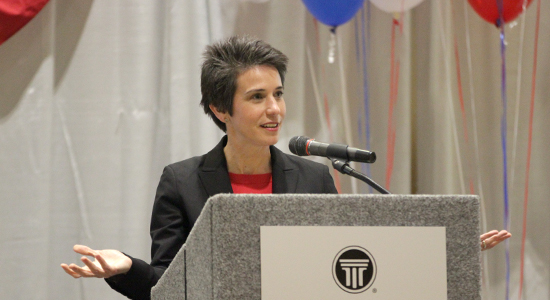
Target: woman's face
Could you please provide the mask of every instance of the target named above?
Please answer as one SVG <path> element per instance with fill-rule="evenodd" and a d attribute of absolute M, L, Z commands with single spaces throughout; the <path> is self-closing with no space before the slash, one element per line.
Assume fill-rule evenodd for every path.
<path fill-rule="evenodd" d="M 260 65 L 247 70 L 237 77 L 237 88 L 234 96 L 233 105 L 233 115 L 224 112 L 222 122 L 226 118 L 227 134 L 232 144 L 239 145 L 268 146 L 277 143 L 282 123 L 286 112 L 286 108 L 283 96 L 283 88 L 280 76 L 276 68 L 270 66 Z"/>

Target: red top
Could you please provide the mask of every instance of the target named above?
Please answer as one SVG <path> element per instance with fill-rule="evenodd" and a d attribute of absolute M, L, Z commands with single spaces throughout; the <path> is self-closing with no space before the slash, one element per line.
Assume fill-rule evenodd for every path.
<path fill-rule="evenodd" d="M 229 173 L 229 175 L 233 191 L 236 194 L 272 194 L 272 173 L 262 174 L 241 174 Z"/>

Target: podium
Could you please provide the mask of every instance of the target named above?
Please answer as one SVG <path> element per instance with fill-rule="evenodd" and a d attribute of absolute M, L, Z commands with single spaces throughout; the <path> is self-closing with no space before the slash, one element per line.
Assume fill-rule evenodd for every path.
<path fill-rule="evenodd" d="M 257 195 L 237 194 L 219 194 L 208 200 L 187 241 L 152 291 L 152 299 L 262 299 L 262 291 L 261 246 L 260 228 L 288 227 L 329 228 L 341 230 L 363 228 L 376 231 L 377 228 L 395 228 L 399 229 L 431 227 L 444 228 L 443 243 L 444 250 L 442 266 L 446 272 L 447 299 L 481 299 L 480 286 L 479 197 L 471 195 L 340 195 L 308 194 Z M 353 299 L 385 299 L 381 290 L 375 295 L 376 288 L 361 294 L 355 294 Z M 383 271 L 384 267 L 379 265 L 378 280 L 392 280 Z M 342 297 L 325 299 L 348 299 L 349 295 L 343 292 Z"/>

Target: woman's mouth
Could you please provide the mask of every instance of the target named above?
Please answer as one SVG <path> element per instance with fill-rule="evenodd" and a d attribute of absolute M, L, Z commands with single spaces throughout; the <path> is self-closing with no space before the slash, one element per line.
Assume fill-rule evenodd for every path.
<path fill-rule="evenodd" d="M 278 128 L 280 124 L 278 123 L 268 123 L 260 125 L 261 127 L 271 131 L 275 131 L 279 129 Z"/>

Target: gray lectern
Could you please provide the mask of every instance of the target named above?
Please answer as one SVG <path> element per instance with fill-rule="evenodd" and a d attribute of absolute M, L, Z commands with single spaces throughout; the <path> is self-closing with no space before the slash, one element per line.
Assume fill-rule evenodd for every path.
<path fill-rule="evenodd" d="M 186 243 L 152 291 L 152 299 L 261 299 L 261 269 L 260 226 L 379 226 L 424 227 L 444 227 L 446 240 L 447 299 L 480 299 L 479 200 L 477 196 L 463 195 L 329 195 L 307 194 L 266 195 L 224 194 L 210 198 Z M 372 291 L 363 298 L 359 294 L 357 299 L 376 299 Z M 384 276 L 381 270 L 378 276 Z"/>

